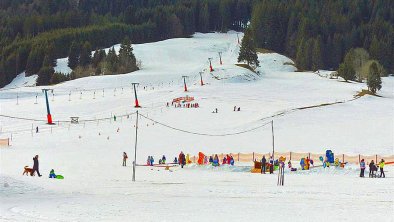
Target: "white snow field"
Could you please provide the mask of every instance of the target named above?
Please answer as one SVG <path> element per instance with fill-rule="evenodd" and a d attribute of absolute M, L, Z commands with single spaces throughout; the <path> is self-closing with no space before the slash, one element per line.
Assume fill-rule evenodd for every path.
<path fill-rule="evenodd" d="M 200 151 L 210 155 L 216 153 L 269 153 L 272 149 L 270 120 L 274 120 L 275 148 L 278 152 L 302 152 L 323 153 L 330 148 L 335 154 L 394 155 L 394 77 L 383 77 L 383 89 L 377 93 L 382 97 L 366 96 L 355 99 L 354 95 L 366 87 L 365 83 L 345 83 L 340 80 L 324 78 L 310 72 L 296 72 L 289 58 L 275 53 L 259 55 L 260 67 L 257 74 L 236 65 L 239 48 L 236 32 L 224 33 L 196 34 L 191 38 L 174 39 L 153 43 L 133 45 L 137 60 L 142 60 L 142 69 L 131 74 L 87 77 L 48 87 L 35 87 L 27 77 L 21 76 L 8 86 L 0 90 L 0 139 L 12 138 L 11 147 L 0 147 L 0 221 L 216 221 L 222 219 L 236 221 L 272 220 L 289 221 L 394 221 L 394 166 L 386 165 L 386 178 L 360 178 L 357 164 L 349 164 L 342 168 L 313 168 L 309 171 L 285 172 L 285 187 L 277 186 L 277 175 L 250 174 L 252 162 L 236 162 L 235 166 L 210 167 L 191 164 L 182 169 L 177 166 L 169 168 L 138 166 L 136 170 L 136 182 L 132 182 L 132 164 L 134 153 L 136 111 L 131 83 L 138 82 L 139 113 L 156 121 L 139 118 L 137 153 L 137 164 L 144 164 L 148 155 L 153 155 L 156 161 L 164 154 L 169 162 L 182 151 L 194 156 Z M 171 106 L 172 99 L 186 95 L 194 97 L 200 108 L 175 108 Z M 22 176 L 24 166 L 32 166 L 32 156 L 40 155 L 40 171 L 43 177 Z M 54 89 L 54 95 L 49 94 L 50 108 L 55 125 L 46 125 L 46 106 L 41 88 Z M 58 59 L 57 71 L 68 72 L 67 59 Z M 50 169 L 64 176 L 64 180 L 48 179 Z M 128 152 L 128 167 L 122 166 L 122 152 Z M 182 75 L 187 75 L 188 92 L 183 91 Z M 80 124 L 69 124 L 70 117 L 80 117 Z M 208 58 L 212 58 L 214 71 L 210 74 Z M 218 51 L 222 52 L 223 65 L 219 64 Z M 241 107 L 241 112 L 233 112 L 233 106 Z M 201 71 L 205 86 L 199 85 Z M 337 102 L 341 103 L 324 106 L 318 105 Z M 299 167 L 296 159 L 292 165 Z M 216 107 L 219 113 L 211 113 Z M 308 109 L 296 108 L 318 106 Z M 34 132 L 38 125 L 39 133 Z"/>

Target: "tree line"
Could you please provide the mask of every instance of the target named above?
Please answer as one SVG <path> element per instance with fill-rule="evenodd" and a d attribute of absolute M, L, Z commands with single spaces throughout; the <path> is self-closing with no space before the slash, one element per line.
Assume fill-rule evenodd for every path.
<path fill-rule="evenodd" d="M 19 73 L 26 71 L 27 75 L 36 74 L 44 65 L 45 56 L 53 63 L 55 58 L 66 57 L 73 42 L 82 43 L 89 42 L 93 50 L 111 46 L 120 42 L 127 36 L 133 43 L 143 43 L 178 37 L 188 37 L 195 32 L 243 30 L 249 25 L 251 38 L 255 47 L 270 49 L 293 58 L 300 70 L 310 70 L 323 69 L 336 70 L 345 59 L 345 55 L 352 49 L 363 48 L 368 52 L 370 59 L 379 63 L 389 73 L 394 71 L 394 1 L 388 0 L 334 0 L 330 1 L 320 0 L 261 0 L 257 1 L 249 0 L 102 0 L 44 0 L 40 1 L 24 0 L 1 0 L 0 5 L 0 87 L 9 83 Z"/>
<path fill-rule="evenodd" d="M 45 0 L 41 1 L 21 0 L 2 0 L 0 4 L 0 87 L 9 83 L 19 73 L 25 70 L 27 75 L 37 74 L 42 67 L 47 67 L 43 60 L 47 54 L 49 60 L 68 56 L 69 50 L 73 42 L 83 43 L 88 42 L 93 50 L 110 46 L 119 43 L 126 37 L 134 43 L 144 43 L 178 37 L 188 37 L 196 32 L 222 31 L 224 32 L 230 29 L 241 30 L 245 27 L 251 16 L 252 0 L 163 0 L 159 1 L 149 0 L 102 0 L 98 1 L 90 0 Z"/>
<path fill-rule="evenodd" d="M 346 54 L 352 49 L 363 48 L 369 53 L 371 59 L 376 60 L 389 72 L 394 72 L 394 1 L 388 0 L 378 0 L 374 1 L 364 0 L 334 0 L 330 1 L 320 0 L 278 0 L 274 1 L 268 0 L 262 0 L 255 4 L 252 15 L 250 28 L 257 47 L 269 49 L 286 55 L 293 58 L 300 70 L 312 70 L 323 69 L 336 70 L 344 59 Z"/>

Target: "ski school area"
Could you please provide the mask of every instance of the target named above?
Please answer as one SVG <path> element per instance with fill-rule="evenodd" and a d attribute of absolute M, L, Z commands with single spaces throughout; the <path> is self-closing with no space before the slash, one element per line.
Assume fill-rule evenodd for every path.
<path fill-rule="evenodd" d="M 276 53 L 258 54 L 261 67 L 255 72 L 236 65 L 239 48 L 236 32 L 196 34 L 191 38 L 172 39 L 153 43 L 133 45 L 136 57 L 142 61 L 142 69 L 129 74 L 87 77 L 48 87 L 39 87 L 32 84 L 34 76 L 26 77 L 22 74 L 11 84 L 0 91 L 0 221 L 171 221 L 175 220 L 200 221 L 214 221 L 223 219 L 237 221 L 271 220 L 294 221 L 393 221 L 394 191 L 394 114 L 394 77 L 382 77 L 383 87 L 378 96 L 354 96 L 367 86 L 363 83 L 345 83 L 340 80 L 322 77 L 312 72 L 296 72 L 291 59 Z M 56 70 L 67 69 L 67 58 L 59 59 Z M 330 73 L 321 69 L 320 74 Z"/>

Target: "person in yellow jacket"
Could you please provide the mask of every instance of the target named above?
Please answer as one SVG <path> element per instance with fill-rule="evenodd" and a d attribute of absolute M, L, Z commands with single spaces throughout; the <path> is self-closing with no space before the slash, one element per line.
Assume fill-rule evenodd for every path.
<path fill-rule="evenodd" d="M 190 164 L 191 163 L 190 159 L 190 155 L 188 153 L 186 156 L 186 164 Z"/>
<path fill-rule="evenodd" d="M 380 177 L 386 178 L 385 177 L 384 170 L 385 162 L 383 158 L 379 163 L 380 173 Z"/>

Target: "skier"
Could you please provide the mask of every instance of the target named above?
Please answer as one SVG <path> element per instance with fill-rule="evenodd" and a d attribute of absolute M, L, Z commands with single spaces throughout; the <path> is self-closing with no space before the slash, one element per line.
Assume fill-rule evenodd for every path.
<path fill-rule="evenodd" d="M 147 163 L 145 164 L 150 165 L 150 161 L 151 157 L 149 156 L 148 155 L 147 162 Z"/>
<path fill-rule="evenodd" d="M 237 107 L 235 106 L 234 105 L 234 110 L 232 111 L 236 111 Z"/>
<path fill-rule="evenodd" d="M 174 163 L 177 164 L 178 162 L 178 160 L 176 156 L 174 159 Z"/>
<path fill-rule="evenodd" d="M 212 164 L 213 162 L 213 157 L 211 155 L 209 158 L 209 163 Z"/>
<path fill-rule="evenodd" d="M 39 171 L 39 166 L 38 157 L 40 156 L 36 155 L 33 159 L 34 163 L 33 164 L 33 172 L 31 173 L 33 176 L 34 172 L 38 172 L 37 173 L 40 178 L 42 176 Z"/>
<path fill-rule="evenodd" d="M 264 174 L 265 174 L 266 168 L 266 159 L 264 155 L 263 156 L 261 160 L 261 173 Z"/>
<path fill-rule="evenodd" d="M 36 128 L 36 133 L 38 133 L 39 132 L 38 125 Z"/>
<path fill-rule="evenodd" d="M 363 158 L 360 163 L 360 171 L 361 169 L 360 173 L 360 177 L 364 177 L 364 173 L 365 169 L 366 165 L 365 167 L 365 162 Z"/>
<path fill-rule="evenodd" d="M 114 120 L 115 122 L 116 120 L 116 116 L 115 114 L 113 118 Z"/>
<path fill-rule="evenodd" d="M 162 157 L 162 164 L 165 164 L 166 160 L 166 158 L 164 154 Z"/>
<path fill-rule="evenodd" d="M 384 159 L 381 159 L 380 164 L 379 162 L 380 173 L 380 177 L 381 177 L 385 178 L 384 169 L 385 163 Z"/>
<path fill-rule="evenodd" d="M 123 152 L 123 165 L 121 166 L 126 166 L 126 161 L 128 157 L 126 152 Z"/>
<path fill-rule="evenodd" d="M 235 162 L 233 156 L 230 156 L 230 165 L 232 165 L 233 166 Z"/>

